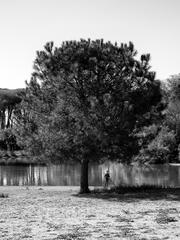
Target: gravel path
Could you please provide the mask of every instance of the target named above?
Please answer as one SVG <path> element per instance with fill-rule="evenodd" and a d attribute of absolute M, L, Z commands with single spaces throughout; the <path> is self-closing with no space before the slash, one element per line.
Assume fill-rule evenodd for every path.
<path fill-rule="evenodd" d="M 67 240 L 76 239 L 82 240 L 109 239 L 115 240 L 117 239 L 144 240 L 149 239 L 153 240 L 162 239 L 170 239 L 175 240 L 180 238 L 180 197 L 172 196 L 153 199 L 138 197 L 133 197 L 129 195 L 121 196 L 114 195 L 110 197 L 104 195 L 94 194 L 90 196 L 86 195 L 77 195 L 79 188 L 75 187 L 31 187 L 27 190 L 26 187 L 0 187 L 0 193 L 8 194 L 9 198 L 0 198 L 0 239 L 3 240 L 56 240 L 63 239 Z"/>

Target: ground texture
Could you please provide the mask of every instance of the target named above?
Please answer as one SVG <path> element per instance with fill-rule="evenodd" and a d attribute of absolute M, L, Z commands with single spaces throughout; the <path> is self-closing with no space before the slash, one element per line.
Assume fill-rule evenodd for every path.
<path fill-rule="evenodd" d="M 81 240 L 86 239 L 113 239 L 111 240 L 121 239 L 144 240 L 149 239 L 153 240 L 158 239 L 171 239 L 173 240 L 180 239 L 180 196 L 178 192 L 160 195 L 128 194 L 104 194 L 78 195 L 78 187 L 73 187 L 0 187 L 0 193 L 8 194 L 8 198 L 0 198 L 0 240 L 31 240 L 52 240 L 64 239 L 66 240 L 77 239 Z"/>

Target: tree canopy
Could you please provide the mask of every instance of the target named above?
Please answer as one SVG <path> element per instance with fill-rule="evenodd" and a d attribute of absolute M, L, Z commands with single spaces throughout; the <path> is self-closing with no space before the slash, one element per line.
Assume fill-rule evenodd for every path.
<path fill-rule="evenodd" d="M 89 161 L 100 161 L 104 159 L 108 159 L 129 162 L 132 156 L 138 153 L 139 147 L 136 135 L 133 132 L 139 128 L 151 124 L 153 115 L 158 112 L 161 106 L 161 99 L 160 82 L 155 80 L 155 73 L 151 71 L 149 63 L 150 59 L 150 54 L 143 55 L 137 61 L 137 53 L 132 43 L 119 45 L 101 40 L 64 41 L 60 47 L 54 47 L 53 42 L 47 43 L 42 51 L 37 51 L 37 56 L 34 62 L 34 69 L 31 80 L 27 83 L 26 96 L 22 104 L 24 110 L 23 119 L 24 124 L 22 129 L 19 140 L 32 154 L 51 160 L 63 161 L 70 160 L 75 160 L 81 162 L 82 169 L 81 178 L 81 192 L 88 192 L 88 165 Z"/>
<path fill-rule="evenodd" d="M 11 129 L 14 123 L 14 114 L 16 110 L 15 110 L 18 104 L 21 102 L 22 98 L 22 94 L 24 91 L 24 89 L 0 89 L 0 149 L 4 150 L 11 149 L 18 149 L 18 147 L 16 143 L 16 139 Z"/>

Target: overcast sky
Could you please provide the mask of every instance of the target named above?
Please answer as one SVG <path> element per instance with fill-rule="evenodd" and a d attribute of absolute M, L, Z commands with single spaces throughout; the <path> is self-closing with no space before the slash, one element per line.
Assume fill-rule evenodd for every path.
<path fill-rule="evenodd" d="M 46 42 L 50 41 L 54 41 L 56 46 L 60 46 L 63 40 L 78 40 L 81 38 L 89 38 L 93 39 L 102 38 L 106 41 L 109 40 L 114 43 L 116 41 L 119 43 L 132 41 L 139 55 L 143 53 L 150 53 L 152 70 L 157 72 L 157 78 L 162 80 L 166 79 L 171 75 L 180 73 L 180 62 L 179 58 L 180 52 L 180 0 L 0 0 L 0 88 L 17 88 L 25 86 L 25 80 L 29 80 L 31 75 L 33 63 L 37 50 L 42 50 Z"/>

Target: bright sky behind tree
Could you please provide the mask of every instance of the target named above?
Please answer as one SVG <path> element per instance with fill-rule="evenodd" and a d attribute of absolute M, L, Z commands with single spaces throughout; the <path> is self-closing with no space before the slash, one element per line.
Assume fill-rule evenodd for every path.
<path fill-rule="evenodd" d="M 29 81 L 33 68 L 33 62 L 35 58 L 37 50 L 42 50 L 46 42 L 53 40 L 56 46 L 60 46 L 62 41 L 71 40 L 78 40 L 81 38 L 91 38 L 92 40 L 102 38 L 106 41 L 110 40 L 111 42 L 124 43 L 133 42 L 137 51 L 139 56 L 144 53 L 150 53 L 152 70 L 157 72 L 156 77 L 161 80 L 165 80 L 171 75 L 180 73 L 180 62 L 179 58 L 180 50 L 180 0 L 0 0 L 0 88 L 19 88 L 25 86 L 25 80 Z"/>

